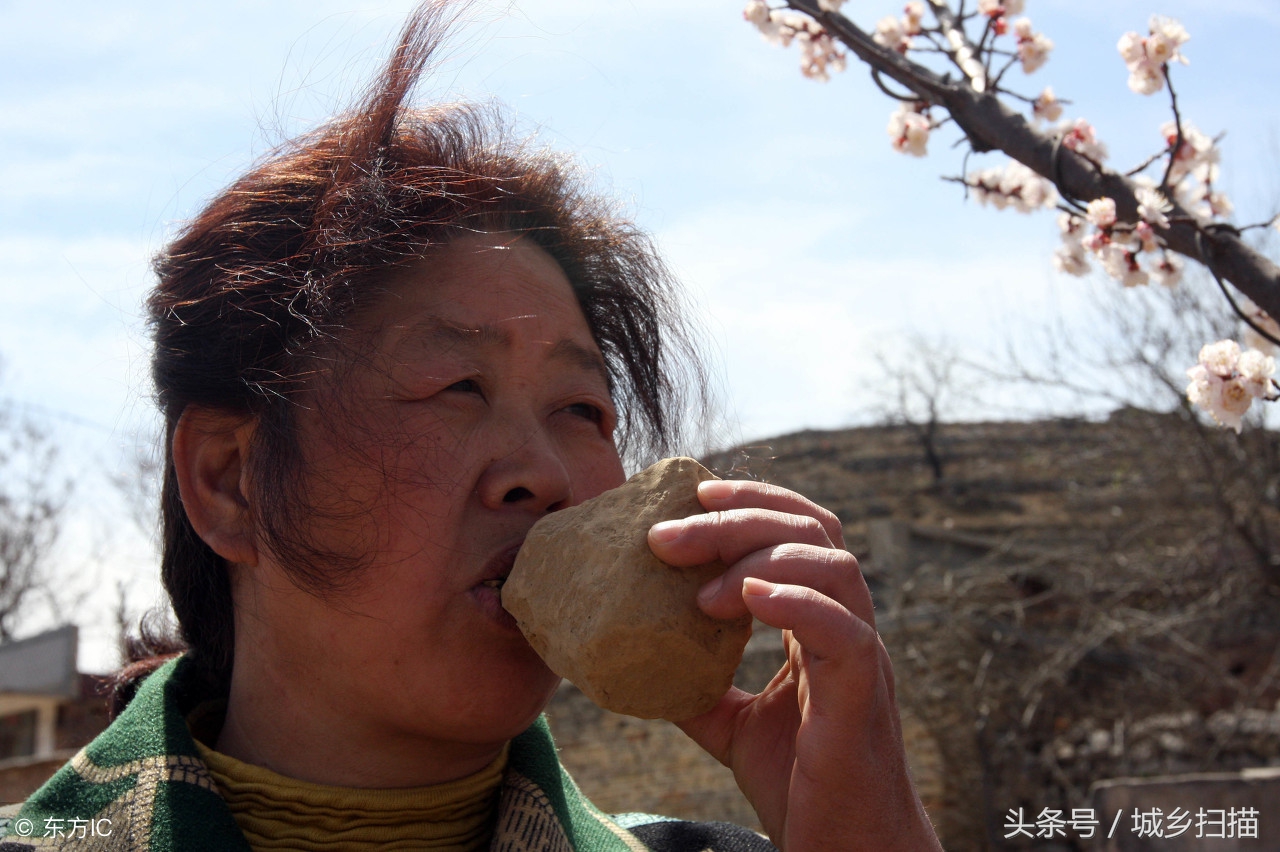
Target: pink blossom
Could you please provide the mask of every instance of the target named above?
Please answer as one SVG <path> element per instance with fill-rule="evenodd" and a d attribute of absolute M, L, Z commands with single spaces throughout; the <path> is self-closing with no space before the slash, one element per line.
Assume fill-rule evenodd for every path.
<path fill-rule="evenodd" d="M 1096 254 L 1101 255 L 1103 251 L 1111 245 L 1111 238 L 1107 233 L 1100 231 L 1095 231 L 1081 240 L 1083 246 L 1087 249 Z"/>

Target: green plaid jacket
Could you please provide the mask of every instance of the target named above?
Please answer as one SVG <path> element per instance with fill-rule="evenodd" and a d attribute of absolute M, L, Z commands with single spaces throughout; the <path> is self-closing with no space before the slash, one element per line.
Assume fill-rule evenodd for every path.
<path fill-rule="evenodd" d="M 32 850 L 119 850 L 123 852 L 252 851 L 199 756 L 184 718 L 196 701 L 185 685 L 186 659 L 180 658 L 162 666 L 141 685 L 135 698 L 111 726 L 80 752 L 7 819 L 0 818 L 0 852 L 28 852 Z M 775 848 L 751 831 L 724 823 L 693 823 L 637 814 L 610 817 L 600 812 L 583 796 L 559 762 L 545 719 L 541 719 L 512 742 L 508 768 L 504 777 L 491 852 L 768 852 Z"/>

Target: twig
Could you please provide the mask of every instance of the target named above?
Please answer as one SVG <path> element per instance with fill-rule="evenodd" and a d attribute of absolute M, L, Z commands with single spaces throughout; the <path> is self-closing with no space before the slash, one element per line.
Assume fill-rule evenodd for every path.
<path fill-rule="evenodd" d="M 1169 161 L 1160 185 L 1162 192 L 1169 197 L 1169 182 L 1175 162 L 1181 153 L 1184 142 L 1183 128 L 1176 95 L 1169 72 L 1168 63 L 1164 63 L 1162 70 L 1170 95 L 1171 108 L 1175 119 L 1176 138 L 1170 150 Z"/>

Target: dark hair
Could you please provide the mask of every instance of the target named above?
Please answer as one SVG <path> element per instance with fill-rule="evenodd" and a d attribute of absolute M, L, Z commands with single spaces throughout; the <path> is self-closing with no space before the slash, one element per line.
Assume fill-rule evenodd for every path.
<path fill-rule="evenodd" d="M 633 457 L 657 455 L 677 441 L 685 386 L 705 387 L 681 320 L 669 276 L 646 237 L 601 199 L 587 191 L 567 161 L 514 139 L 493 109 L 457 104 L 414 109 L 406 101 L 444 32 L 444 3 L 427 3 L 413 13 L 388 64 L 361 105 L 309 134 L 285 144 L 208 203 L 154 262 L 159 281 L 147 302 L 154 337 L 153 376 L 165 423 L 166 457 L 162 492 L 163 576 L 188 653 L 209 683 L 226 687 L 234 648 L 232 601 L 227 565 L 196 535 L 180 501 L 171 445 L 176 424 L 187 406 L 201 405 L 257 419 L 252 448 L 254 521 L 264 543 L 281 555 L 299 586 L 320 593 L 333 588 L 338 571 L 290 534 L 305 503 L 294 424 L 296 396 L 308 386 L 309 359 L 348 332 L 353 313 L 377 297 L 391 268 L 425 258 L 457 237 L 482 230 L 520 234 L 549 252 L 568 278 L 607 364 L 612 392 L 621 414 L 620 445 Z"/>

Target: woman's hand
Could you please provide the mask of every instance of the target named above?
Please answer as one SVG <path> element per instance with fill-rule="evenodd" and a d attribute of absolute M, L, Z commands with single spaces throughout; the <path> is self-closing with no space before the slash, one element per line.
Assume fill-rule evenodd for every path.
<path fill-rule="evenodd" d="M 665 562 L 678 566 L 691 566 L 721 559 L 729 570 L 700 590 L 699 606 L 712 617 L 731 619 L 749 612 L 764 623 L 781 628 L 788 661 L 757 696 L 733 687 L 710 712 L 679 724 L 686 734 L 732 770 L 773 842 L 786 852 L 814 850 L 941 850 L 908 775 L 890 661 L 876 631 L 870 595 L 855 558 L 843 549 L 842 525 L 834 515 L 794 492 L 757 482 L 714 480 L 701 483 L 697 494 L 707 513 L 655 525 L 648 536 L 652 551 Z"/>

